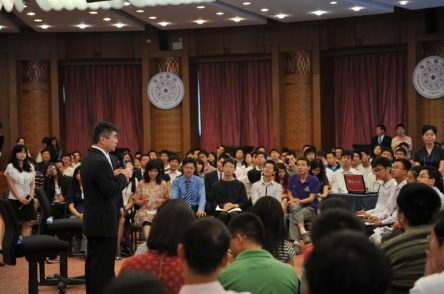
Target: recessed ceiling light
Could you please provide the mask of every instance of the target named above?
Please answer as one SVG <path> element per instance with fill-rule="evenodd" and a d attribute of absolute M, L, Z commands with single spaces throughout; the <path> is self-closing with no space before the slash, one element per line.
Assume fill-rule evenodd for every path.
<path fill-rule="evenodd" d="M 235 22 L 239 22 L 243 19 L 237 17 L 235 18 L 230 19 L 233 20 Z"/>
<path fill-rule="evenodd" d="M 160 22 L 159 25 L 164 26 L 166 26 L 170 23 L 166 22 Z"/>
<path fill-rule="evenodd" d="M 268 8 L 265 8 L 261 9 L 261 12 L 267 12 L 270 10 Z"/>
<path fill-rule="evenodd" d="M 36 15 L 35 14 L 34 12 L 28 12 L 27 15 L 32 16 Z"/>
<path fill-rule="evenodd" d="M 336 1 L 332 1 L 329 3 L 333 5 L 339 3 Z"/>
<path fill-rule="evenodd" d="M 84 29 L 88 27 L 88 25 L 84 24 L 80 24 L 76 26 L 79 27 L 77 28 Z"/>
<path fill-rule="evenodd" d="M 312 13 L 318 16 L 320 16 L 328 12 L 319 10 L 317 11 L 313 11 Z"/>
<path fill-rule="evenodd" d="M 282 14 L 276 14 L 275 17 L 279 18 L 277 19 L 282 19 L 286 17 L 288 15 Z"/>
<path fill-rule="evenodd" d="M 218 12 L 215 14 L 220 15 L 224 15 L 224 13 L 222 12 Z"/>
<path fill-rule="evenodd" d="M 363 9 L 363 7 L 355 6 L 357 7 L 352 7 L 351 9 L 356 12 L 357 12 Z"/>
<path fill-rule="evenodd" d="M 127 6 L 131 5 L 131 3 L 129 2 L 125 2 L 124 5 Z"/>
<path fill-rule="evenodd" d="M 204 9 L 206 7 L 204 6 L 197 6 L 197 9 Z"/>
<path fill-rule="evenodd" d="M 251 5 L 251 2 L 243 2 L 242 4 L 246 6 L 249 5 Z"/>
<path fill-rule="evenodd" d="M 121 28 L 125 26 L 124 24 L 119 23 L 114 25 L 114 26 L 118 28 Z"/>
<path fill-rule="evenodd" d="M 136 10 L 137 13 L 144 13 L 144 10 Z"/>
<path fill-rule="evenodd" d="M 399 1 L 399 4 L 402 5 L 406 5 L 410 2 L 408 1 Z"/>
<path fill-rule="evenodd" d="M 88 13 L 94 15 L 97 14 L 99 13 L 96 11 L 91 11 Z"/>
<path fill-rule="evenodd" d="M 105 18 L 102 20 L 106 21 L 110 21 L 112 19 L 110 18 Z"/>
<path fill-rule="evenodd" d="M 41 29 L 46 29 L 50 27 L 47 25 L 43 25 L 39 27 L 43 28 Z"/>
<path fill-rule="evenodd" d="M 151 16 L 148 18 L 153 20 L 158 18 L 155 16 Z"/>
<path fill-rule="evenodd" d="M 26 8 L 27 8 L 27 5 L 25 3 L 23 7 Z"/>
<path fill-rule="evenodd" d="M 38 22 L 42 22 L 42 20 L 40 19 L 36 19 L 33 21 Z"/>
<path fill-rule="evenodd" d="M 196 20 L 195 22 L 200 25 L 206 22 L 205 20 Z"/>
<path fill-rule="evenodd" d="M 0 26 L 0 31 L 3 27 L 4 26 Z"/>

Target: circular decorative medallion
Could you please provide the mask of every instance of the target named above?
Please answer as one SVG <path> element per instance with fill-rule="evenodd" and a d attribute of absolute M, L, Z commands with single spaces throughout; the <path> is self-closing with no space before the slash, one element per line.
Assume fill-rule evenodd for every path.
<path fill-rule="evenodd" d="M 169 72 L 162 72 L 155 75 L 150 81 L 147 88 L 147 93 L 150 100 L 153 105 L 161 109 L 171 109 L 175 107 L 180 104 L 183 99 L 184 93 L 184 85 L 182 81 L 178 76 L 173 73 Z"/>
<path fill-rule="evenodd" d="M 413 82 L 416 89 L 419 94 L 426 98 L 431 99 L 436 99 L 444 96 L 444 58 L 437 56 L 432 56 L 425 58 L 418 63 L 414 71 L 413 78 Z"/>

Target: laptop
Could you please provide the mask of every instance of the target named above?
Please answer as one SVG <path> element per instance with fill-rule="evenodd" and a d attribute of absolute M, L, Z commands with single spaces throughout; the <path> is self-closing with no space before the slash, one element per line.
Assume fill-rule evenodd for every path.
<path fill-rule="evenodd" d="M 363 175 L 348 174 L 344 174 L 344 176 L 346 187 L 348 191 L 348 193 L 353 194 L 375 194 L 378 192 L 367 192 L 366 189 Z"/>

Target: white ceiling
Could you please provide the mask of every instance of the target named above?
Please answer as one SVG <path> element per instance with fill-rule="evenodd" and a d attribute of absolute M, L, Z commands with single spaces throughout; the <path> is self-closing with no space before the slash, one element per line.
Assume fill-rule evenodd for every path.
<path fill-rule="evenodd" d="M 19 33 L 21 26 L 28 26 L 38 32 L 75 32 L 144 31 L 144 26 L 148 24 L 163 30 L 187 29 L 217 27 L 223 27 L 266 24 L 269 18 L 283 23 L 292 22 L 338 18 L 389 13 L 393 13 L 395 7 L 412 10 L 444 6 L 444 0 L 409 0 L 407 4 L 401 5 L 399 0 L 335 0 L 335 4 L 330 0 L 220 0 L 208 3 L 147 7 L 139 8 L 131 5 L 125 6 L 119 10 L 94 10 L 98 14 L 90 14 L 91 10 L 67 10 L 43 12 L 34 0 L 25 0 L 26 8 L 20 13 L 14 9 L 12 13 L 7 13 L 3 10 L 0 14 L 0 33 Z M 317 16 L 314 11 L 323 11 L 323 15 Z M 82 29 L 77 26 L 82 24 L 87 26 Z M 355 7 L 360 7 L 360 11 L 353 11 Z M 198 20 L 204 20 L 202 24 L 195 23 Z M 278 18 L 279 13 L 285 16 L 282 18 Z M 238 22 L 233 21 L 234 18 L 239 18 Z M 168 24 L 162 27 L 162 21 Z M 248 1 L 251 5 L 243 5 Z M 198 10 L 197 6 L 205 6 Z M 104 22 L 103 18 L 111 18 Z M 42 25 L 48 25 L 45 30 Z M 28 15 L 31 11 L 35 15 Z M 268 11 L 262 12 L 265 7 Z M 120 28 L 115 26 L 121 24 Z M 35 21 L 40 18 L 40 22 Z"/>

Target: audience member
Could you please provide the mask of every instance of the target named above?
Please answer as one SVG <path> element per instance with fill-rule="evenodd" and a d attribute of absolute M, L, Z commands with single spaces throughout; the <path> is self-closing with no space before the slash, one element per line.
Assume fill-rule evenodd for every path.
<path fill-rule="evenodd" d="M 143 288 L 143 293 L 150 294 L 167 294 L 165 288 L 159 279 L 153 275 L 149 273 L 142 271 L 134 271 L 132 272 L 127 272 L 120 275 L 116 278 L 111 281 L 104 289 L 103 294 L 110 294 L 133 293 L 140 292 Z"/>
<path fill-rule="evenodd" d="M 264 237 L 264 229 L 259 217 L 252 213 L 247 212 L 238 215 L 231 220 L 229 224 L 230 240 L 230 249 L 235 261 L 219 273 L 219 280 L 226 290 L 243 291 L 249 291 L 255 294 L 290 294 L 298 293 L 299 285 L 298 278 L 293 267 L 275 259 L 270 253 L 262 248 Z"/>
<path fill-rule="evenodd" d="M 296 154 L 294 151 L 289 151 L 287 154 L 285 162 L 287 168 L 287 172 L 289 175 L 290 176 L 297 173 L 296 164 L 296 159 L 297 161 Z"/>
<path fill-rule="evenodd" d="M 358 170 L 351 168 L 351 161 L 353 157 L 353 155 L 352 151 L 346 150 L 345 149 L 342 153 L 342 168 L 341 168 L 334 173 L 332 179 L 331 192 L 334 193 L 348 193 L 348 191 L 345 183 L 344 174 L 354 174 L 358 175 L 361 174 Z"/>
<path fill-rule="evenodd" d="M 177 251 L 178 245 L 182 238 L 184 232 L 188 226 L 192 223 L 195 218 L 194 213 L 188 208 L 181 204 L 169 203 L 164 209 L 160 209 L 153 220 L 151 230 L 146 243 L 149 250 L 144 253 L 130 257 L 122 265 L 119 275 L 129 271 L 137 271 L 141 270 L 150 273 L 159 278 L 169 294 L 178 293 L 184 282 L 184 273 L 181 262 L 177 256 Z"/>
<path fill-rule="evenodd" d="M 364 148 L 360 150 L 359 151 L 361 155 L 361 163 L 359 167 L 359 171 L 363 174 L 365 180 L 365 178 L 372 172 L 371 161 L 370 163 L 371 157 L 371 152 L 368 148 Z"/>
<path fill-rule="evenodd" d="M 400 123 L 396 125 L 396 136 L 392 138 L 391 147 L 395 152 L 396 147 L 398 147 L 400 143 L 404 142 L 408 144 L 408 150 L 411 151 L 412 149 L 412 140 L 410 136 L 405 135 L 405 125 Z"/>
<path fill-rule="evenodd" d="M 439 196 L 441 200 L 441 211 L 444 203 L 443 184 L 443 178 L 439 170 L 433 167 L 428 166 L 424 166 L 420 172 L 417 178 L 417 182 L 423 183 L 431 187 Z"/>
<path fill-rule="evenodd" d="M 437 131 L 436 127 L 432 125 L 424 125 L 422 128 L 422 137 L 424 141 L 425 145 L 418 149 L 415 153 L 414 157 L 415 165 L 428 166 L 432 166 L 439 169 L 440 173 L 444 173 L 444 149 L 443 149 L 435 144 Z"/>
<path fill-rule="evenodd" d="M 181 161 L 179 154 L 175 153 L 171 153 L 168 160 L 169 166 L 170 166 L 169 171 L 165 172 L 170 176 L 171 182 L 171 183 L 179 176 L 183 174 L 179 170 L 179 168 Z"/>
<path fill-rule="evenodd" d="M 381 247 L 389 258 L 392 266 L 393 274 L 393 278 L 390 293 L 406 293 L 409 289 L 413 287 L 414 282 L 423 275 L 426 258 L 425 250 L 429 248 L 427 240 L 427 236 L 430 231 L 433 219 L 440 209 L 441 203 L 440 199 L 433 189 L 422 183 L 406 184 L 400 191 L 397 199 L 398 213 L 398 220 L 405 232 L 402 234 L 384 243 Z"/>
<path fill-rule="evenodd" d="M 336 157 L 334 152 L 327 152 L 326 157 L 327 162 L 326 167 L 327 168 L 334 172 L 335 172 L 343 167 L 342 166 L 341 163 L 339 163 Z"/>
<path fill-rule="evenodd" d="M 376 145 L 380 145 L 384 148 L 385 147 L 391 148 L 392 138 L 392 137 L 386 135 L 386 129 L 385 125 L 381 124 L 376 126 L 376 136 L 372 138 L 371 142 L 373 149 Z"/>
<path fill-rule="evenodd" d="M 202 160 L 203 162 L 203 173 L 206 174 L 214 170 L 216 169 L 210 164 L 209 165 L 208 158 L 209 154 L 208 151 L 204 150 L 200 150 L 198 154 L 198 158 Z"/>
<path fill-rule="evenodd" d="M 318 200 L 318 201 L 322 201 L 324 199 L 328 197 L 329 191 L 329 182 L 328 178 L 326 174 L 326 169 L 321 159 L 313 159 L 310 163 L 310 174 L 318 178 L 319 182 L 319 193 L 317 194 Z"/>
<path fill-rule="evenodd" d="M 253 206 L 257 202 L 259 198 L 266 196 L 271 196 L 276 199 L 281 203 L 282 199 L 282 190 L 281 185 L 273 180 L 274 175 L 275 177 L 276 165 L 273 160 L 269 160 L 265 163 L 264 167 L 261 180 L 253 184 L 251 190 L 251 199 Z"/>
<path fill-rule="evenodd" d="M 68 205 L 68 208 L 71 214 L 70 218 L 74 218 L 83 219 L 84 207 L 84 203 L 83 186 L 81 181 L 80 172 L 80 167 L 77 167 L 74 171 L 73 177 L 69 188 L 68 189 L 68 196 L 66 200 Z M 87 238 L 83 233 L 82 235 L 74 237 L 73 240 L 74 253 L 87 255 Z"/>

